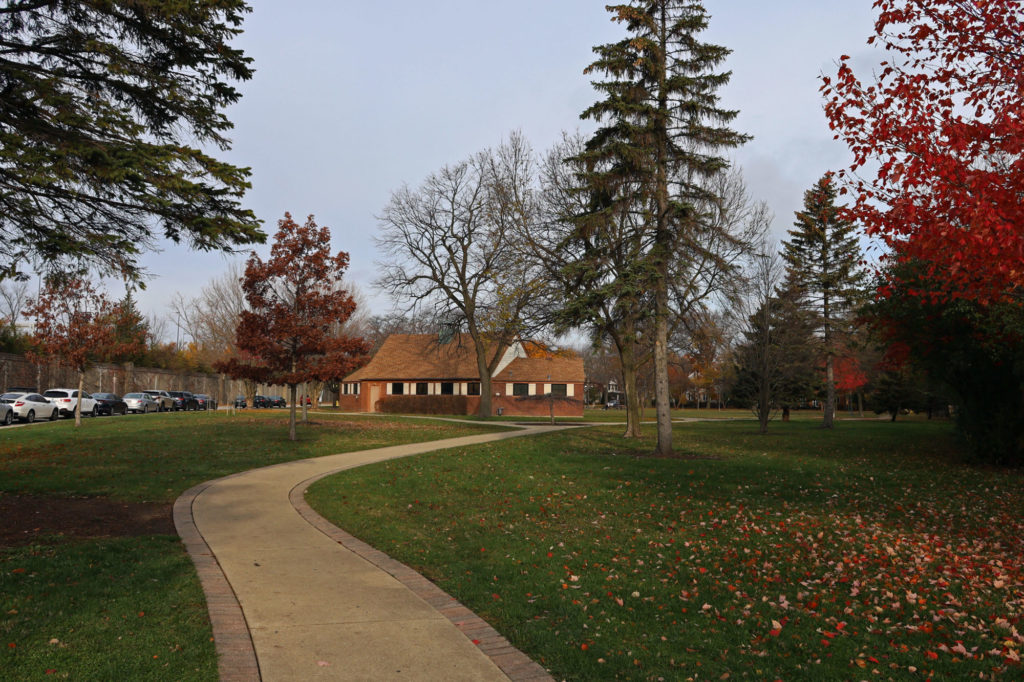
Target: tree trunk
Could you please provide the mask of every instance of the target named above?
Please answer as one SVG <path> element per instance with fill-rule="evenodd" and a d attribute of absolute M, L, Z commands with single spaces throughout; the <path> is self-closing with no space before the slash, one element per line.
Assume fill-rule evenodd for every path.
<path fill-rule="evenodd" d="M 759 424 L 759 433 L 763 435 L 767 433 L 770 414 L 770 387 L 768 381 L 762 377 L 758 390 L 758 395 L 757 412 Z"/>
<path fill-rule="evenodd" d="M 78 374 L 78 384 L 77 403 L 74 410 L 75 416 L 75 427 L 81 427 L 81 414 L 82 396 L 84 389 L 84 371 L 80 370 Z"/>
<path fill-rule="evenodd" d="M 624 438 L 641 438 L 641 426 L 640 397 L 637 387 L 637 373 L 635 349 L 631 343 L 626 342 L 619 349 L 623 380 L 623 388 L 626 400 L 626 426 Z"/>
<path fill-rule="evenodd" d="M 834 375 L 833 358 L 830 351 L 826 351 L 826 397 L 824 413 L 823 427 L 831 429 L 834 425 L 834 420 L 836 401 L 836 392 L 834 380 Z"/>
<path fill-rule="evenodd" d="M 655 453 L 661 456 L 670 456 L 674 454 L 672 442 L 672 426 L 669 399 L 668 355 L 667 351 L 668 339 L 668 326 L 667 273 L 661 272 L 662 276 L 657 284 L 655 322 L 654 360 L 655 364 L 655 394 L 658 438 Z"/>
<path fill-rule="evenodd" d="M 303 398 L 301 402 L 302 412 L 302 420 L 303 424 L 308 424 L 308 411 L 307 407 L 309 402 L 309 396 L 308 389 L 309 391 L 309 386 L 308 382 L 303 382 Z"/>
<path fill-rule="evenodd" d="M 296 410 L 297 388 L 297 384 L 289 384 L 290 400 L 289 433 L 289 438 L 292 442 L 297 440 L 296 425 Z"/>
<path fill-rule="evenodd" d="M 480 401 L 477 415 L 481 418 L 489 418 L 492 414 L 492 387 L 490 371 L 488 366 L 487 349 L 485 344 L 474 324 L 470 323 L 469 328 L 470 337 L 473 341 L 476 353 L 477 366 L 480 380 Z"/>

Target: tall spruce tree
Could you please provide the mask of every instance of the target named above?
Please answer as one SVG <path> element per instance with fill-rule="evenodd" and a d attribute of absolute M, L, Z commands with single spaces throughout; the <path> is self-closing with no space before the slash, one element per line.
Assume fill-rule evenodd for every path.
<path fill-rule="evenodd" d="M 578 159 L 588 168 L 582 178 L 595 199 L 591 210 L 579 217 L 578 228 L 584 239 L 629 212 L 646 248 L 620 286 L 649 293 L 653 301 L 654 352 L 658 431 L 657 455 L 673 454 L 668 375 L 668 340 L 671 314 L 669 278 L 674 260 L 702 249 L 697 228 L 707 207 L 716 202 L 707 180 L 729 167 L 721 151 L 741 145 L 748 138 L 727 127 L 737 114 L 718 106 L 717 90 L 728 82 L 730 73 L 716 71 L 730 52 L 727 48 L 698 41 L 697 35 L 708 26 L 708 16 L 701 3 L 682 0 L 638 0 L 606 7 L 615 21 L 625 24 L 627 36 L 619 42 L 594 47 L 597 58 L 586 72 L 603 74 L 607 79 L 593 83 L 605 97 L 580 115 L 601 124 Z M 587 255 L 599 264 L 604 256 L 596 251 Z"/>
<path fill-rule="evenodd" d="M 821 341 L 821 352 L 824 361 L 826 398 L 823 424 L 825 428 L 833 428 L 836 402 L 834 362 L 842 339 L 849 330 L 852 310 L 864 299 L 865 274 L 860 266 L 861 254 L 853 223 L 842 217 L 840 208 L 835 203 L 837 193 L 830 174 L 826 175 L 804 194 L 804 209 L 797 212 L 794 228 L 788 231 L 791 239 L 783 242 L 783 257 L 787 266 L 786 285 L 801 292 L 807 308 L 812 313 Z"/>
<path fill-rule="evenodd" d="M 155 233 L 201 250 L 226 249 L 265 240 L 256 217 L 239 203 L 249 186 L 249 171 L 214 158 L 201 147 L 227 149 L 230 122 L 222 111 L 241 97 L 231 82 L 251 77 L 251 60 L 230 45 L 250 9 L 244 0 L 211 0 L 200 2 L 110 0 L 103 2 L 44 2 L 5 0 L 0 3 L 0 279 L 15 274 L 27 260 L 39 255 L 42 264 L 57 272 L 70 261 L 139 280 L 138 256 L 155 242 Z"/>

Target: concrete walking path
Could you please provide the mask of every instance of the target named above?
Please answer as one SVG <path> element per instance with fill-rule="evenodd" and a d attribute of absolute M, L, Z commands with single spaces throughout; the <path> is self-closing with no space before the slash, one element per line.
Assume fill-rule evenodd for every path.
<path fill-rule="evenodd" d="M 308 484 L 331 473 L 371 463 L 442 449 L 466 446 L 574 427 L 537 425 L 510 431 L 360 451 L 279 464 L 204 483 L 184 493 L 174 505 L 175 523 L 200 575 L 212 619 L 221 680 L 473 680 L 551 680 L 542 668 L 513 647 L 478 617 L 414 571 L 330 525 L 305 505 L 303 494 Z"/>

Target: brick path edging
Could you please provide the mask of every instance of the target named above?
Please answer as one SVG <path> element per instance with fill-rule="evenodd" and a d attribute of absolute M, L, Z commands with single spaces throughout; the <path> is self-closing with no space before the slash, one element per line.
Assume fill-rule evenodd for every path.
<path fill-rule="evenodd" d="M 313 527 L 370 563 L 391 575 L 451 622 L 504 672 L 512 682 L 554 682 L 552 678 L 545 669 L 516 648 L 485 621 L 429 580 L 404 564 L 337 527 L 320 515 L 307 504 L 304 495 L 308 486 L 324 477 L 341 472 L 337 470 L 317 475 L 298 484 L 290 491 L 289 500 L 298 513 Z"/>
<path fill-rule="evenodd" d="M 174 502 L 173 515 L 176 530 L 195 566 L 206 600 L 213 633 L 218 662 L 218 679 L 222 682 L 260 682 L 261 678 L 258 662 L 248 626 L 236 595 L 212 552 L 196 526 L 192 512 L 193 502 L 203 491 L 215 483 L 241 474 L 229 476 L 200 484 L 186 491 Z"/>

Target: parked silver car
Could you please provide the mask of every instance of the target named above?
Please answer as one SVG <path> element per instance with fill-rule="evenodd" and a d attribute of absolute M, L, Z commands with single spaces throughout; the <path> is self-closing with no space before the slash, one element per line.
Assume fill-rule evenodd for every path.
<path fill-rule="evenodd" d="M 158 412 L 160 404 L 154 397 L 147 393 L 138 392 L 125 394 L 123 398 L 129 412 L 146 414 L 150 412 Z"/>
<path fill-rule="evenodd" d="M 154 400 L 158 402 L 158 412 L 171 411 L 175 408 L 175 399 L 165 390 L 151 389 L 143 391 L 143 392 L 151 396 Z"/>
<path fill-rule="evenodd" d="M 0 421 L 4 426 L 9 425 L 13 422 L 14 414 L 14 410 L 12 406 L 4 401 L 0 400 Z"/>
<path fill-rule="evenodd" d="M 57 419 L 59 415 L 59 408 L 38 393 L 20 392 L 10 392 L 0 395 L 0 400 L 12 407 L 14 416 L 18 417 L 22 422 L 30 423 L 38 419 L 48 419 L 52 421 Z"/>

